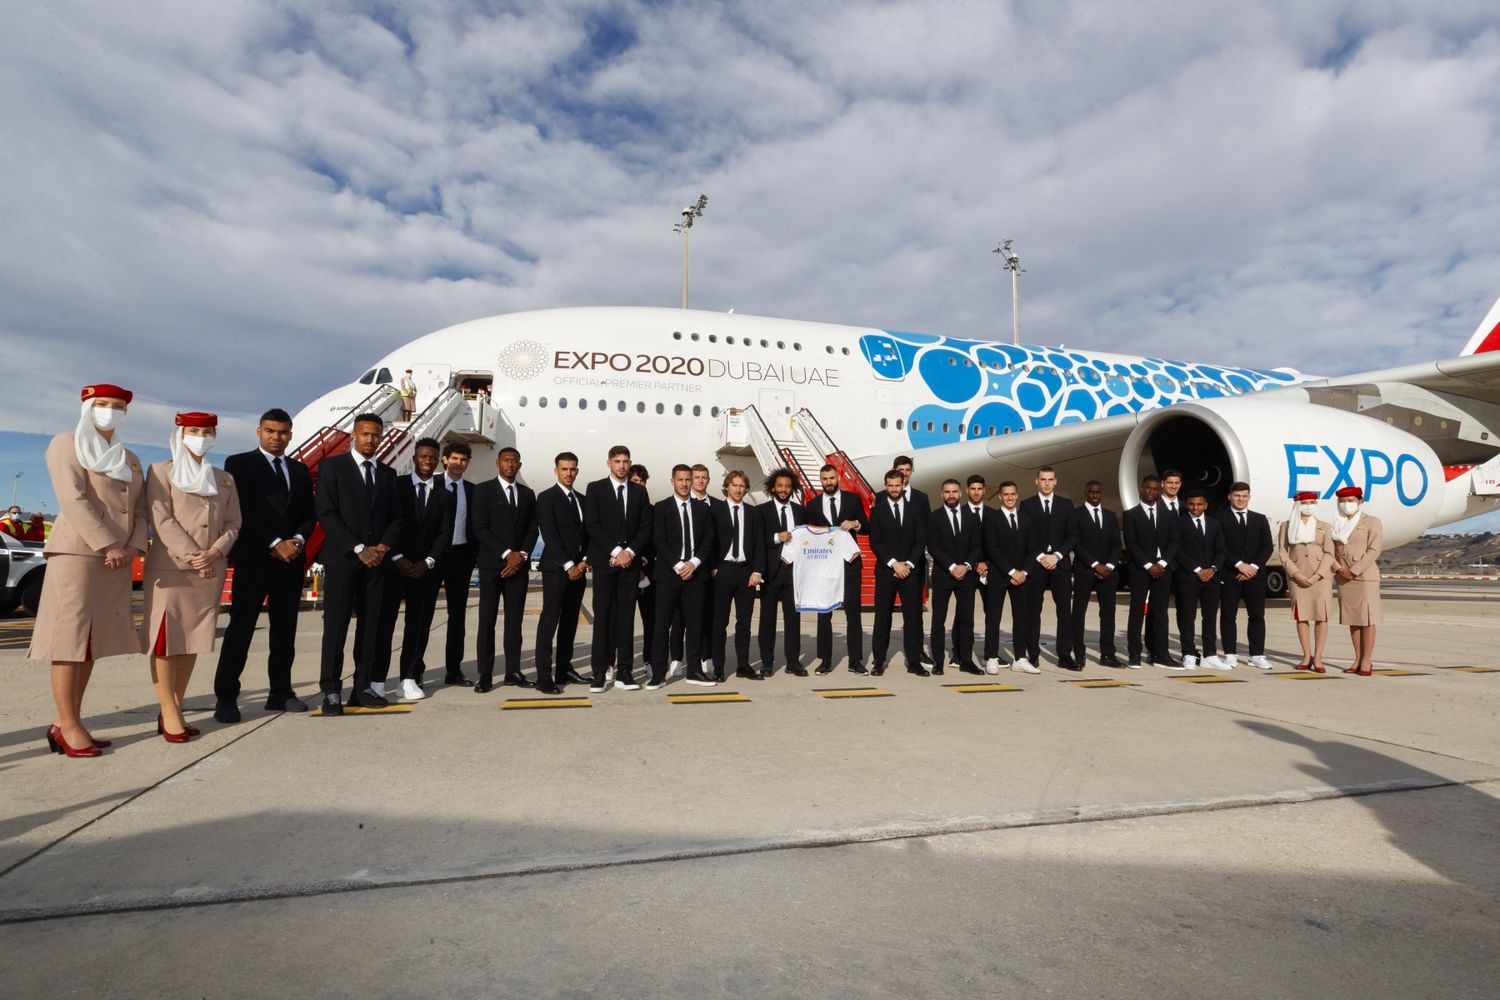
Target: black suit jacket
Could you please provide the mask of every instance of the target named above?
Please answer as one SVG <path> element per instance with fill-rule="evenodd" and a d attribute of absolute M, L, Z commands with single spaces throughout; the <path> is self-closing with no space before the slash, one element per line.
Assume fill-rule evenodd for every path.
<path fill-rule="evenodd" d="M 1156 553 L 1160 550 L 1160 559 L 1166 562 L 1169 569 L 1174 565 L 1179 544 L 1179 518 L 1174 518 L 1163 508 L 1158 507 L 1154 532 L 1145 511 L 1138 505 L 1123 513 L 1123 521 L 1125 542 L 1131 568 L 1142 569 L 1158 560 Z"/>
<path fill-rule="evenodd" d="M 764 573 L 766 548 L 765 526 L 757 506 L 744 501 L 740 518 L 743 536 L 741 552 L 750 573 Z M 715 529 L 714 559 L 712 564 L 719 567 L 728 556 L 734 539 L 731 521 L 730 503 L 726 501 L 714 503 L 711 508 Z"/>
<path fill-rule="evenodd" d="M 1190 516 L 1179 521 L 1178 528 L 1180 538 L 1175 565 L 1179 571 L 1190 572 L 1197 568 L 1212 568 L 1218 571 L 1224 560 L 1224 539 L 1222 527 L 1214 517 L 1205 513 L 1203 519 L 1204 533 L 1200 536 Z"/>
<path fill-rule="evenodd" d="M 467 520 L 465 525 L 466 531 L 467 544 L 476 544 L 476 538 L 473 527 L 476 485 L 466 479 L 454 484 L 452 480 L 447 478 L 445 473 L 440 468 L 434 477 L 447 489 L 453 504 L 454 518 L 456 522 L 458 512 L 456 495 L 452 491 L 452 485 L 459 485 L 464 492 L 464 508 Z"/>
<path fill-rule="evenodd" d="M 1034 532 L 1027 515 L 1018 509 L 1016 530 L 1011 529 L 1007 512 L 1002 508 L 992 508 L 985 513 L 982 522 L 982 544 L 992 582 L 995 578 L 1008 579 L 1012 571 L 1019 569 L 1029 575 L 1036 569 L 1035 558 L 1036 553 L 1032 546 Z"/>
<path fill-rule="evenodd" d="M 920 571 L 925 565 L 926 522 L 930 512 L 919 505 L 925 496 L 914 490 L 914 495 L 921 499 L 905 502 L 902 512 L 902 521 L 898 525 L 888 496 L 883 495 L 876 498 L 872 505 L 868 532 L 877 567 L 887 567 L 891 560 L 910 563 Z"/>
<path fill-rule="evenodd" d="M 1085 503 L 1074 508 L 1072 532 L 1073 538 L 1074 572 L 1078 575 L 1092 575 L 1094 562 L 1119 566 L 1122 548 L 1119 524 L 1115 514 L 1101 505 L 1100 514 L 1102 529 L 1096 525 Z"/>
<path fill-rule="evenodd" d="M 504 553 L 508 551 L 524 552 L 528 559 L 535 548 L 538 535 L 535 493 L 530 488 L 518 482 L 514 483 L 516 502 L 513 508 L 498 477 L 479 485 L 475 492 L 475 503 L 470 512 L 470 527 L 480 545 L 478 563 L 479 569 L 491 571 L 502 569 L 505 563 Z"/>
<path fill-rule="evenodd" d="M 761 572 L 765 581 L 776 580 L 783 572 L 791 574 L 792 569 L 781 561 L 782 544 L 776 537 L 781 531 L 775 498 L 754 508 L 761 517 L 764 536 L 763 554 L 764 562 Z M 806 509 L 794 501 L 789 501 L 789 521 L 787 530 L 807 523 Z"/>
<path fill-rule="evenodd" d="M 836 521 L 830 524 L 826 514 L 826 496 L 820 492 L 812 502 L 807 505 L 807 522 L 812 526 L 834 527 L 846 521 L 858 521 L 861 527 L 849 533 L 856 535 L 868 533 L 868 515 L 859 497 L 855 494 L 848 491 L 839 491 L 838 504 L 836 511 Z"/>
<path fill-rule="evenodd" d="M 1036 554 L 1047 553 L 1050 546 L 1052 552 L 1060 556 L 1065 564 L 1075 544 L 1073 533 L 1073 515 L 1074 507 L 1070 499 L 1054 493 L 1051 499 L 1051 517 L 1044 516 L 1040 495 L 1034 495 L 1021 501 L 1019 505 L 1020 511 L 1027 516 L 1032 531 L 1031 546 Z"/>
<path fill-rule="evenodd" d="M 1264 515 L 1251 510 L 1246 511 L 1246 527 L 1242 530 L 1232 508 L 1227 508 L 1216 515 L 1223 530 L 1224 544 L 1224 556 L 1221 569 L 1233 576 L 1236 564 L 1242 562 L 1262 567 L 1267 565 L 1273 550 L 1273 542 L 1268 520 Z"/>
<path fill-rule="evenodd" d="M 979 524 L 965 504 L 958 506 L 960 528 L 959 535 L 954 535 L 951 517 L 945 504 L 927 514 L 926 535 L 926 545 L 934 563 L 934 571 L 946 574 L 949 566 L 956 564 L 967 564 L 971 569 L 982 560 L 982 548 Z"/>
<path fill-rule="evenodd" d="M 347 452 L 322 461 L 315 504 L 318 521 L 324 532 L 325 544 L 319 558 L 325 564 L 353 565 L 359 560 L 353 550 L 358 545 L 384 544 L 393 548 L 399 543 L 402 529 L 401 507 L 396 474 L 389 466 L 375 461 L 375 491 L 372 499 L 366 488 L 356 453 Z"/>
<path fill-rule="evenodd" d="M 578 506 L 571 503 L 560 485 L 555 484 L 537 496 L 536 505 L 537 528 L 543 545 L 540 566 L 542 570 L 563 571 L 566 563 L 577 563 L 586 559 L 589 538 L 583 517 L 583 511 L 586 501 L 585 496 L 574 491 Z"/>
<path fill-rule="evenodd" d="M 620 515 L 613 481 L 607 476 L 588 485 L 585 502 L 585 523 L 589 538 L 590 561 L 597 571 L 607 571 L 611 552 L 617 545 L 635 552 L 637 566 L 641 558 L 649 556 L 652 527 L 649 495 L 644 487 L 634 483 L 626 483 L 626 510 L 623 522 Z"/>
<path fill-rule="evenodd" d="M 225 461 L 223 469 L 234 478 L 242 515 L 242 528 L 231 553 L 234 563 L 274 562 L 283 565 L 270 554 L 271 543 L 277 539 L 287 540 L 301 534 L 304 541 L 310 538 L 315 524 L 314 494 L 311 476 L 305 465 L 296 459 L 282 458 L 291 484 L 285 491 L 276 483 L 276 474 L 271 464 L 258 449 L 229 456 Z"/>
<path fill-rule="evenodd" d="M 428 498 L 424 511 L 419 513 L 417 509 L 418 491 L 410 475 L 399 477 L 397 485 L 402 514 L 402 529 L 398 543 L 392 547 L 391 556 L 400 555 L 409 561 L 419 562 L 429 557 L 436 561 L 441 560 L 451 544 L 455 501 L 452 493 L 442 487 L 435 474 L 428 490 Z"/>
<path fill-rule="evenodd" d="M 683 545 L 680 500 L 675 494 L 656 503 L 653 508 L 652 537 L 658 551 L 654 571 L 656 579 L 676 578 L 677 574 L 673 568 L 682 557 Z M 714 518 L 708 503 L 687 499 L 687 504 L 693 536 L 688 558 L 697 558 L 700 562 L 693 578 L 707 578 L 714 552 Z"/>
<path fill-rule="evenodd" d="M 924 515 L 932 509 L 932 504 L 929 496 L 925 492 L 909 486 L 908 490 L 910 494 L 909 501 L 915 509 Z M 876 495 L 876 502 L 886 497 L 882 488 Z"/>

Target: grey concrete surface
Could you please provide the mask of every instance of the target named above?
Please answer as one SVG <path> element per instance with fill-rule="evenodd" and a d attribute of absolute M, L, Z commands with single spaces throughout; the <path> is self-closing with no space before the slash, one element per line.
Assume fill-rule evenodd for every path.
<path fill-rule="evenodd" d="M 1495 590 L 1404 584 L 1382 627 L 1379 662 L 1421 671 L 1421 676 L 1298 680 L 1239 668 L 1234 684 L 1191 685 L 1158 670 L 1118 672 L 1091 665 L 1084 678 L 1125 678 L 1133 687 L 1080 690 L 1060 671 L 998 677 L 1021 691 L 964 695 L 942 688 L 969 676 L 917 679 L 896 667 L 877 683 L 853 675 L 731 683 L 750 703 L 680 706 L 665 701 L 694 687 L 592 696 L 592 708 L 501 712 L 509 687 L 485 695 L 429 683 L 430 699 L 405 716 L 328 719 L 262 713 L 263 679 L 248 671 L 240 725 L 213 724 L 210 657 L 189 688 L 204 736 L 182 747 L 159 740 L 144 656 L 103 662 L 85 708 L 96 735 L 117 740 L 106 757 L 75 762 L 46 754 L 40 733 L 51 715 L 44 667 L 0 648 L 11 697 L 0 709 L 0 990 L 5 995 L 168 995 L 177 983 L 196 995 L 691 995 L 1002 995 L 1489 996 L 1496 979 L 1500 676 L 1442 669 L 1496 660 Z M 318 615 L 304 614 L 296 678 L 312 696 Z M 1272 607 L 1271 648 L 1293 663 L 1295 645 L 1285 607 Z M 811 689 L 877 684 L 892 698 L 825 701 Z M 1348 634 L 1334 628 L 1332 662 L 1347 663 Z M 174 942 L 156 958 L 149 942 Z"/>

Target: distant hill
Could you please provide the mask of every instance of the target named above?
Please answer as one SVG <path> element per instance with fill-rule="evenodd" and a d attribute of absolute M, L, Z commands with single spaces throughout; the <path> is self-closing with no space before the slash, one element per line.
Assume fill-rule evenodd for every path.
<path fill-rule="evenodd" d="M 1381 568 L 1387 573 L 1428 573 L 1435 572 L 1469 574 L 1500 574 L 1500 532 L 1480 532 L 1469 534 L 1429 534 L 1383 554 L 1380 560 Z"/>

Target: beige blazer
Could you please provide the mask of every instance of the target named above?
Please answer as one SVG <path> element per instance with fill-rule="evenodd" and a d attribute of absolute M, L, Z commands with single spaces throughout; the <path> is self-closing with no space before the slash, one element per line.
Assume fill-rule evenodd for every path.
<path fill-rule="evenodd" d="M 226 560 L 240 531 L 242 519 L 234 478 L 222 470 L 214 469 L 214 478 L 219 491 L 213 498 L 183 492 L 171 483 L 172 460 L 151 465 L 147 489 L 151 521 L 156 536 L 145 561 L 147 569 L 173 569 L 194 572 L 188 557 L 192 553 L 210 547 L 217 549 Z"/>
<path fill-rule="evenodd" d="M 1331 528 L 1327 523 L 1318 520 L 1316 542 L 1289 544 L 1287 539 L 1289 525 L 1284 523 L 1279 531 L 1279 543 L 1283 563 L 1288 575 L 1289 591 L 1296 616 L 1300 621 L 1321 622 L 1330 620 L 1333 593 L 1332 580 L 1334 553 Z M 1308 582 L 1304 584 L 1297 581 L 1294 574 L 1299 575 Z"/>
<path fill-rule="evenodd" d="M 51 535 L 44 544 L 44 555 L 60 554 L 102 556 L 111 548 L 133 548 L 145 552 L 149 511 L 143 471 L 137 455 L 127 450 L 126 457 L 134 478 L 128 483 L 85 470 L 77 460 L 72 433 L 55 436 L 46 451 L 46 464 L 59 501 L 59 513 Z"/>
<path fill-rule="evenodd" d="M 1353 626 L 1377 625 L 1383 623 L 1380 596 L 1380 573 L 1376 562 L 1382 550 L 1383 527 L 1378 518 L 1368 514 L 1363 514 L 1346 542 L 1335 542 L 1335 564 L 1351 572 L 1355 578 L 1349 581 L 1340 581 L 1338 590 L 1340 623 Z"/>

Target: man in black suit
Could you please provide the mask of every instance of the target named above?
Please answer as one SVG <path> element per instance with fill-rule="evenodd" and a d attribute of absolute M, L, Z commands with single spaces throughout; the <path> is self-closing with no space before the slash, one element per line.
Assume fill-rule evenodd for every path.
<path fill-rule="evenodd" d="M 984 476 L 973 474 L 966 479 L 964 506 L 974 520 L 980 549 L 980 561 L 975 565 L 974 579 L 977 603 L 985 618 L 982 658 L 986 661 L 992 658 L 998 658 L 999 620 L 992 621 L 989 614 L 989 590 L 988 577 L 989 569 L 984 550 L 985 518 L 994 512 L 985 505 L 987 486 Z M 958 663 L 963 672 L 982 674 L 985 670 L 971 661 Z"/>
<path fill-rule="evenodd" d="M 1092 595 L 1097 595 L 1099 614 L 1099 642 L 1100 664 L 1111 667 L 1124 667 L 1115 654 L 1115 607 L 1119 576 L 1117 570 L 1121 548 L 1120 530 L 1115 514 L 1103 507 L 1103 485 L 1094 479 L 1085 485 L 1085 503 L 1074 510 L 1072 532 L 1074 540 L 1072 600 L 1072 650 L 1075 662 L 1081 666 L 1086 660 L 1085 628 L 1088 606 Z"/>
<path fill-rule="evenodd" d="M 973 627 L 973 610 L 977 565 L 981 560 L 980 526 L 963 503 L 961 486 L 955 478 L 942 483 L 942 505 L 929 514 L 925 531 L 927 551 L 932 558 L 930 644 L 934 665 L 931 672 L 936 675 L 944 674 L 945 652 L 945 626 L 949 602 L 954 602 L 954 657 L 960 665 L 971 662 L 974 636 Z"/>
<path fill-rule="evenodd" d="M 702 605 L 709 571 L 702 567 L 711 560 L 713 551 L 713 517 L 707 505 L 691 499 L 692 468 L 684 463 L 672 468 L 673 495 L 657 503 L 653 509 L 652 537 L 657 553 L 655 576 L 657 633 L 653 638 L 655 649 L 652 674 L 646 686 L 648 690 L 657 690 L 666 684 L 670 623 L 680 614 L 685 629 L 686 683 L 712 687 L 715 682 L 703 672 L 703 662 L 697 651 L 701 648 Z"/>
<path fill-rule="evenodd" d="M 234 565 L 229 622 L 223 639 L 215 677 L 215 719 L 223 724 L 241 721 L 237 700 L 247 653 L 264 603 L 268 614 L 269 634 L 267 711 L 306 711 L 308 706 L 293 692 L 290 674 L 295 655 L 296 628 L 305 574 L 305 544 L 315 524 L 312 477 L 303 463 L 284 455 L 292 434 L 292 420 L 285 410 L 272 409 L 263 414 L 257 427 L 259 448 L 227 457 L 223 468 L 234 478 L 243 517 L 241 532 L 230 554 Z"/>
<path fill-rule="evenodd" d="M 702 644 L 698 653 L 701 663 L 711 662 L 712 652 L 711 643 L 714 603 L 713 593 L 714 581 L 711 574 L 712 566 L 704 566 L 704 581 L 703 619 L 700 634 Z M 708 495 L 711 473 L 707 466 L 700 463 L 692 465 L 692 481 L 690 499 L 709 508 L 711 513 L 715 505 L 724 502 Z M 681 616 L 680 609 L 674 616 L 670 636 L 671 673 L 681 673 L 685 663 L 684 647 L 685 623 Z"/>
<path fill-rule="evenodd" d="M 1232 669 L 1237 663 L 1237 636 L 1236 621 L 1239 603 L 1243 600 L 1248 614 L 1249 663 L 1262 670 L 1273 669 L 1265 654 L 1265 608 L 1267 589 L 1263 569 L 1272 553 L 1272 538 L 1268 519 L 1262 514 L 1249 510 L 1250 488 L 1246 482 L 1234 482 L 1227 495 L 1231 506 L 1218 514 L 1226 547 L 1221 569 L 1222 584 L 1220 630 L 1226 668 Z"/>
<path fill-rule="evenodd" d="M 1123 513 L 1123 526 L 1126 551 L 1129 562 L 1130 607 L 1127 628 L 1127 667 L 1137 670 L 1141 665 L 1144 626 L 1144 650 L 1150 662 L 1167 669 L 1177 667 L 1168 651 L 1167 609 L 1179 538 L 1177 519 L 1158 505 L 1160 481 L 1156 476 L 1145 476 L 1140 487 L 1140 504 Z"/>
<path fill-rule="evenodd" d="M 908 454 L 896 457 L 892 467 L 902 475 L 903 485 L 903 498 L 906 503 L 906 508 L 918 512 L 923 519 L 925 528 L 925 518 L 932 508 L 931 498 L 924 492 L 915 488 L 912 484 L 914 465 L 913 459 Z M 917 570 L 921 587 L 925 591 L 927 584 L 927 567 L 925 557 L 920 563 Z M 918 657 L 922 665 L 930 667 L 934 662 L 924 644 Z"/>
<path fill-rule="evenodd" d="M 812 526 L 839 527 L 855 536 L 865 533 L 866 512 L 858 495 L 839 490 L 839 477 L 835 466 L 826 463 L 819 472 L 822 494 L 807 506 L 807 521 Z M 862 558 L 855 558 L 845 563 L 842 609 L 845 622 L 850 672 L 865 674 L 862 623 Z M 816 653 L 819 662 L 816 671 L 820 676 L 833 671 L 832 636 L 833 611 L 817 614 Z"/>
<path fill-rule="evenodd" d="M 648 678 L 652 668 L 653 644 L 655 632 L 655 593 L 652 589 L 654 568 L 654 548 L 648 540 L 642 549 L 637 552 L 634 562 L 639 577 L 634 595 L 635 606 L 639 613 L 642 663 Z M 651 523 L 649 484 L 650 472 L 644 464 L 632 463 L 629 470 L 629 482 L 641 486 L 646 492 L 646 501 L 648 505 L 647 524 Z M 612 651 L 610 658 L 610 668 L 613 672 L 615 656 Z"/>
<path fill-rule="evenodd" d="M 585 500 L 585 524 L 589 539 L 589 561 L 593 569 L 593 595 L 594 633 L 592 649 L 593 693 L 602 693 L 606 688 L 606 676 L 611 663 L 616 667 L 616 682 L 622 690 L 639 690 L 633 676 L 635 602 L 640 573 L 638 557 L 651 542 L 652 521 L 645 486 L 629 481 L 631 457 L 628 447 L 617 445 L 610 449 L 608 459 L 609 476 L 589 484 Z"/>
<path fill-rule="evenodd" d="M 802 678 L 808 674 L 800 659 L 800 617 L 795 604 L 793 569 L 781 561 L 782 545 L 791 538 L 790 530 L 807 522 L 804 508 L 791 499 L 794 487 L 794 473 L 784 468 L 773 471 L 766 481 L 766 489 L 773 500 L 757 507 L 765 540 L 760 607 L 759 644 L 762 674 L 767 677 L 774 673 L 774 655 L 777 611 L 781 613 L 784 636 L 783 644 L 788 673 Z"/>
<path fill-rule="evenodd" d="M 402 514 L 402 534 L 390 557 L 399 576 L 405 611 L 400 660 L 401 698 L 419 701 L 426 696 L 422 689 L 423 659 L 428 643 L 441 577 L 437 569 L 451 542 L 453 533 L 453 495 L 442 486 L 438 474 L 439 444 L 434 438 L 421 438 L 414 446 L 413 473 L 398 480 Z"/>
<path fill-rule="evenodd" d="M 1071 554 L 1074 543 L 1072 535 L 1074 506 L 1071 500 L 1056 493 L 1057 477 L 1053 468 L 1043 466 L 1036 475 L 1037 494 L 1022 502 L 1021 509 L 1030 521 L 1034 535 L 1032 546 L 1037 564 L 1030 576 L 1029 608 L 1030 612 L 1028 661 L 1034 665 L 1038 663 L 1041 615 L 1044 596 L 1050 591 L 1056 611 L 1056 649 L 1059 668 L 1075 671 L 1083 670 L 1081 661 L 1075 663 L 1071 654 L 1072 637 L 1071 592 Z"/>
<path fill-rule="evenodd" d="M 471 445 L 461 441 L 448 441 L 443 448 L 443 473 L 438 482 L 449 492 L 454 504 L 454 528 L 451 542 L 439 566 L 447 613 L 444 685 L 470 685 L 462 670 L 465 651 L 467 605 L 479 547 L 474 537 L 470 514 L 474 507 L 475 485 L 464 478 L 472 456 Z"/>
<path fill-rule="evenodd" d="M 573 488 L 578 472 L 578 458 L 573 452 L 562 452 L 555 457 L 554 470 L 557 482 L 537 496 L 537 523 L 543 549 L 540 561 L 543 601 L 536 637 L 537 690 L 544 694 L 559 694 L 567 683 L 587 683 L 573 668 L 574 644 L 588 570 L 588 536 L 584 523 L 583 501 Z M 556 644 L 557 667 L 554 673 L 554 639 Z"/>
<path fill-rule="evenodd" d="M 725 681 L 727 632 L 731 606 L 735 615 L 735 633 L 736 677 L 758 681 L 763 677 L 750 663 L 750 625 L 757 588 L 761 583 L 766 548 L 763 525 L 753 506 L 744 500 L 751 484 L 743 471 L 735 470 L 726 475 L 723 488 L 728 501 L 713 505 L 715 548 L 713 567 L 714 622 L 711 639 L 714 680 Z"/>
<path fill-rule="evenodd" d="M 505 671 L 502 683 L 525 688 L 533 687 L 521 669 L 522 629 L 529 581 L 530 559 L 538 536 L 535 493 L 517 480 L 522 458 L 514 447 L 502 447 L 496 459 L 498 477 L 476 488 L 473 527 L 479 543 L 480 600 L 476 646 L 478 679 L 472 690 L 483 694 L 493 689 L 496 624 L 502 600 L 504 604 L 503 649 Z"/>
<path fill-rule="evenodd" d="M 1203 490 L 1193 489 L 1186 494 L 1187 517 L 1178 524 L 1181 539 L 1176 558 L 1176 583 L 1177 621 L 1184 667 L 1190 669 L 1202 666 L 1221 670 L 1224 666 L 1217 655 L 1216 633 L 1221 586 L 1218 571 L 1224 559 L 1224 542 L 1221 525 L 1207 513 L 1207 498 Z M 1202 612 L 1202 653 L 1194 640 L 1199 608 Z"/>
<path fill-rule="evenodd" d="M 1032 546 L 1033 532 L 1027 517 L 1020 511 L 1019 485 L 1012 481 L 1003 481 L 996 490 L 1001 506 L 985 516 L 982 529 L 982 543 L 989 579 L 987 614 L 997 629 L 1007 600 L 1011 602 L 1013 671 L 1035 674 L 1041 672 L 1027 657 L 1032 641 L 1028 631 L 1031 620 L 1029 605 L 1031 573 L 1037 569 Z M 985 669 L 989 675 L 998 674 L 1002 666 L 997 647 L 995 656 L 986 658 Z"/>
<path fill-rule="evenodd" d="M 875 616 L 872 636 L 873 676 L 884 674 L 896 599 L 901 599 L 903 623 L 903 646 L 908 671 L 923 677 L 930 675 L 921 663 L 922 643 L 922 579 L 918 567 L 925 565 L 926 519 L 929 512 L 907 498 L 905 480 L 901 472 L 894 468 L 884 476 L 885 495 L 875 500 L 870 513 L 869 537 L 875 561 Z"/>
<path fill-rule="evenodd" d="M 319 557 L 324 566 L 324 621 L 320 681 L 323 715 L 342 715 L 341 678 L 345 642 L 351 617 L 358 611 L 355 639 L 355 668 L 349 705 L 379 708 L 388 704 L 382 693 L 371 688 L 372 682 L 384 682 L 391 654 L 390 607 L 399 597 L 397 578 L 386 557 L 402 534 L 401 507 L 395 471 L 374 459 L 385 430 L 380 416 L 366 412 L 355 417 L 351 441 L 353 451 L 322 461 L 314 506 L 326 539 Z"/>

